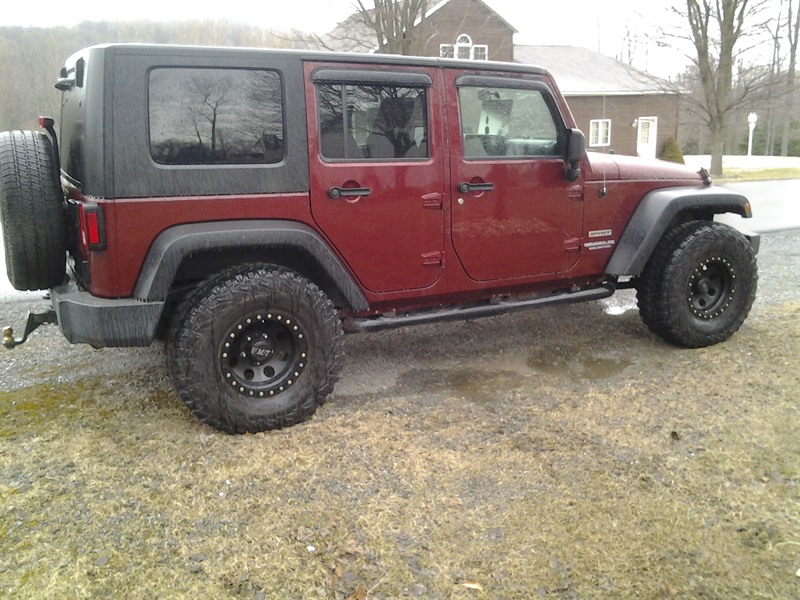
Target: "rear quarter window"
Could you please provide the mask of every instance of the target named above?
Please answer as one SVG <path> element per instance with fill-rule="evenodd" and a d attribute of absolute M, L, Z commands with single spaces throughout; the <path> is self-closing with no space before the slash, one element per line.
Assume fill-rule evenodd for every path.
<path fill-rule="evenodd" d="M 254 69 L 165 67 L 152 69 L 149 74 L 148 90 L 149 142 L 150 155 L 155 162 L 164 165 L 211 165 L 272 164 L 283 161 L 285 149 L 285 135 L 283 101 L 283 87 L 280 75 L 275 71 Z"/>

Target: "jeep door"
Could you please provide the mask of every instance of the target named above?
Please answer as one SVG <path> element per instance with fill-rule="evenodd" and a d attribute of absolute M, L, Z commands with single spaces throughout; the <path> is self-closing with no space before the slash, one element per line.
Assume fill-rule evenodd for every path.
<path fill-rule="evenodd" d="M 435 69 L 325 63 L 306 63 L 306 96 L 308 116 L 311 205 L 313 218 L 347 263 L 365 288 L 378 293 L 430 287 L 440 279 L 443 267 L 444 229 L 443 195 L 445 190 L 443 175 L 444 158 L 438 142 L 442 135 L 438 118 L 431 116 L 440 113 L 441 101 L 434 83 L 438 74 Z"/>
<path fill-rule="evenodd" d="M 545 80 L 516 76 L 480 75 L 460 70 L 445 70 L 448 118 L 452 193 L 452 235 L 455 251 L 469 277 L 481 281 L 540 276 L 566 272 L 578 262 L 583 214 L 582 178 L 571 183 L 565 180 L 562 149 L 566 126 L 558 110 L 557 103 Z"/>

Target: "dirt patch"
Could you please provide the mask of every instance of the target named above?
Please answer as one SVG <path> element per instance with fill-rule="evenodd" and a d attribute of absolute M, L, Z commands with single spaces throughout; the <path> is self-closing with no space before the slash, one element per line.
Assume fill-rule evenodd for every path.
<path fill-rule="evenodd" d="M 731 341 L 705 350 L 674 349 L 648 333 L 633 310 L 611 317 L 599 303 L 542 310 L 492 319 L 347 338 L 347 367 L 333 397 L 310 422 L 285 431 L 238 437 L 212 432 L 189 416 L 171 389 L 160 349 L 99 351 L 68 345 L 53 328 L 39 330 L 34 341 L 3 356 L 0 411 L 0 591 L 11 597 L 47 597 L 448 598 L 612 597 L 787 598 L 800 596 L 799 408 L 800 305 L 796 301 L 759 307 Z M 19 322 L 23 305 L 5 304 L 2 315 Z"/>

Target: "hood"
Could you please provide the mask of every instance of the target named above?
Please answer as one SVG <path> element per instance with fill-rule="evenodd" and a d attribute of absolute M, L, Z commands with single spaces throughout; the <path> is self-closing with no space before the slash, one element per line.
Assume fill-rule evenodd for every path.
<path fill-rule="evenodd" d="M 588 152 L 587 157 L 590 164 L 586 177 L 586 181 L 595 181 L 604 179 L 660 181 L 678 181 L 699 184 L 703 184 L 703 178 L 698 171 L 681 164 L 653 159 L 644 159 L 636 157 Z"/>

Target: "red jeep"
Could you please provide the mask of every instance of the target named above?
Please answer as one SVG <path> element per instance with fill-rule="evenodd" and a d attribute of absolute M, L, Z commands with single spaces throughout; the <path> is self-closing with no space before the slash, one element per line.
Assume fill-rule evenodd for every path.
<path fill-rule="evenodd" d="M 672 343 L 693 348 L 724 341 L 741 326 L 755 297 L 757 241 L 712 220 L 715 214 L 729 212 L 751 217 L 747 198 L 712 186 L 706 173 L 667 163 L 588 153 L 567 105 L 547 70 L 522 65 L 407 57 L 141 45 L 108 45 L 86 48 L 68 59 L 55 86 L 63 92 L 59 139 L 51 119 L 40 120 L 47 133 L 17 131 L 0 134 L 0 195 L 9 279 L 20 290 L 50 289 L 53 311 L 31 316 L 21 340 L 7 328 L 4 343 L 13 348 L 41 322 L 57 322 L 68 341 L 96 346 L 145 346 L 165 335 L 169 369 L 180 397 L 194 414 L 213 427 L 229 432 L 253 432 L 292 425 L 309 417 L 331 391 L 343 365 L 342 332 L 372 331 L 412 324 L 487 316 L 547 304 L 605 298 L 622 287 L 636 287 L 641 315 L 648 328 Z"/>

